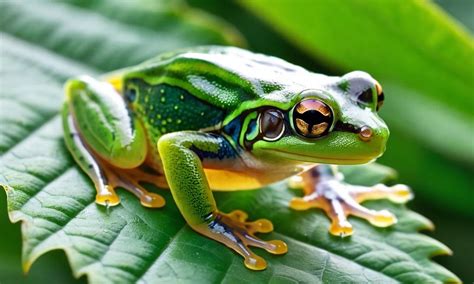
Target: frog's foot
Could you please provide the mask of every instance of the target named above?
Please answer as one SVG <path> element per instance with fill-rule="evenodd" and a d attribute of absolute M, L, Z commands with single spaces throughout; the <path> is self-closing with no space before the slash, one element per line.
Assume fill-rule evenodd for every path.
<path fill-rule="evenodd" d="M 159 188 L 169 188 L 165 176 L 161 174 L 155 172 L 152 174 L 140 168 L 134 168 L 136 169 L 132 169 L 126 170 L 127 179 L 141 182 L 150 183 L 154 185 Z"/>
<path fill-rule="evenodd" d="M 165 206 L 165 199 L 161 196 L 155 193 L 150 192 L 140 185 L 139 182 L 146 182 L 151 183 L 159 187 L 166 187 L 166 182 L 163 176 L 149 174 L 140 169 L 132 169 L 126 170 L 113 168 L 105 166 L 102 166 L 107 180 L 107 184 L 101 190 L 97 190 L 96 203 L 108 206 L 114 206 L 120 204 L 120 199 L 115 192 L 116 187 L 122 187 L 136 196 L 140 201 L 143 206 L 153 208 L 159 208 Z"/>
<path fill-rule="evenodd" d="M 365 219 L 375 226 L 380 227 L 386 227 L 396 223 L 397 219 L 393 214 L 386 210 L 372 210 L 358 204 L 366 200 L 381 199 L 386 198 L 397 203 L 404 203 L 413 197 L 410 190 L 406 185 L 397 185 L 389 187 L 382 184 L 378 184 L 371 187 L 357 186 L 348 184 L 334 177 L 320 180 L 310 183 L 306 182 L 304 186 L 305 196 L 302 198 L 293 198 L 290 203 L 290 207 L 296 210 L 306 210 L 312 208 L 319 208 L 325 211 L 332 222 L 329 231 L 331 234 L 339 236 L 347 236 L 352 235 L 353 231 L 352 225 L 347 221 L 347 216 L 352 215 Z"/>
<path fill-rule="evenodd" d="M 260 219 L 253 222 L 246 222 L 247 214 L 239 209 L 228 214 L 217 212 L 211 215 L 208 223 L 192 227 L 200 233 L 217 241 L 224 244 L 244 257 L 244 263 L 247 268 L 254 270 L 261 270 L 265 269 L 267 265 L 265 260 L 249 249 L 249 246 L 259 247 L 273 254 L 283 254 L 287 252 L 287 245 L 283 241 L 277 240 L 265 241 L 255 237 L 254 233 L 268 233 L 273 231 L 273 225 L 268 219 Z"/>

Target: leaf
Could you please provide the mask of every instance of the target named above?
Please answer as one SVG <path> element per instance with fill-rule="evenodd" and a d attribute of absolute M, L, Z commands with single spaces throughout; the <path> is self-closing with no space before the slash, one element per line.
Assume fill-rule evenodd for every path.
<path fill-rule="evenodd" d="M 137 32 L 135 36 L 139 38 L 151 31 L 129 29 L 127 24 L 110 21 L 96 13 L 98 26 L 92 34 L 82 33 L 71 23 L 77 23 L 79 10 L 71 6 L 49 3 L 48 7 L 54 15 L 59 15 L 65 30 L 53 28 L 44 10 L 32 15 L 35 19 L 32 23 L 17 4 L 1 4 L 2 13 L 25 16 L 26 26 L 35 25 L 36 32 L 49 29 L 49 33 L 41 32 L 42 37 L 22 31 L 14 16 L 6 28 L 3 22 L 1 27 L 17 37 L 1 33 L 1 87 L 0 100 L 2 111 L 0 117 L 0 182 L 7 195 L 9 216 L 12 222 L 22 221 L 24 270 L 28 270 L 36 259 L 50 250 L 61 249 L 65 251 L 75 276 L 86 275 L 91 283 L 176 281 L 187 282 L 205 281 L 212 282 L 287 282 L 292 281 L 319 282 L 459 282 L 456 276 L 430 260 L 431 256 L 449 253 L 449 249 L 429 237 L 419 234 L 418 230 L 431 228 L 431 222 L 403 206 L 382 202 L 366 203 L 371 208 L 387 208 L 396 214 L 400 222 L 392 228 L 378 229 L 356 218 L 350 220 L 357 231 L 353 237 L 342 239 L 327 234 L 329 221 L 320 211 L 296 212 L 287 208 L 288 200 L 297 193 L 287 189 L 284 182 L 261 190 L 215 194 L 222 211 L 237 209 L 247 210 L 252 218 L 269 218 L 274 222 L 276 231 L 264 238 L 281 238 L 289 244 L 289 254 L 282 256 L 275 256 L 259 251 L 269 262 L 269 268 L 262 272 L 249 271 L 243 266 L 241 258 L 223 246 L 194 232 L 185 223 L 167 190 L 158 190 L 167 199 L 167 206 L 162 209 L 149 209 L 142 207 L 136 198 L 124 191 L 119 192 L 122 202 L 119 206 L 107 209 L 94 203 L 95 190 L 91 182 L 73 162 L 64 144 L 60 119 L 57 113 L 62 101 L 64 80 L 68 77 L 83 73 L 98 75 L 97 69 L 106 69 L 121 63 L 112 53 L 123 55 L 130 51 L 130 42 L 118 42 L 107 36 L 104 29 L 118 24 L 125 34 Z M 346 168 L 345 174 L 358 182 L 371 184 L 393 176 L 393 172 L 379 166 Z M 88 57 L 85 51 L 95 45 L 97 33 L 105 36 L 95 50 L 110 61 L 96 55 Z M 66 48 L 68 42 L 81 43 L 85 48 Z M 89 17 L 93 13 L 83 10 L 80 16 Z M 143 45 L 156 43 L 143 37 Z M 49 48 L 54 52 L 35 46 L 36 43 Z M 88 65 L 77 64 L 74 59 L 79 59 Z M 31 43 L 16 38 L 20 35 Z M 176 49 L 181 40 L 175 40 Z"/>
<path fill-rule="evenodd" d="M 109 17 L 104 16 L 63 3 L 54 2 L 46 4 L 37 1 L 24 5 L 12 2 L 1 2 L 2 16 L 0 20 L 0 26 L 3 31 L 43 46 L 56 52 L 103 70 L 111 70 L 139 63 L 160 53 L 181 47 L 210 44 L 226 44 L 241 45 L 243 41 L 239 35 L 226 25 L 219 24 L 211 29 L 210 25 L 214 23 L 208 15 L 200 15 L 185 7 L 179 6 L 177 1 L 170 1 L 175 9 L 179 9 L 182 13 L 163 19 L 167 7 L 162 11 L 145 6 L 148 2 L 142 0 L 141 6 L 136 3 L 131 7 L 125 2 L 101 1 L 103 10 Z M 146 28 L 146 22 L 150 26 L 154 24 L 145 20 L 151 18 L 157 22 L 166 21 L 168 25 L 159 25 L 152 28 Z M 173 33 L 184 26 L 189 32 Z M 164 5 L 165 1 L 153 3 Z M 125 22 L 115 20 L 112 18 L 121 19 Z M 134 24 L 140 20 L 140 25 Z M 120 16 L 127 12 L 127 16 Z M 186 20 L 186 17 L 194 20 Z"/>
<path fill-rule="evenodd" d="M 445 0 L 434 0 L 434 2 L 444 9 L 461 23 L 472 32 L 474 31 L 474 19 L 472 16 L 472 12 L 474 8 L 474 3 L 470 1 L 466 0 L 457 0 L 453 1 Z"/>
<path fill-rule="evenodd" d="M 471 200 L 473 195 L 470 188 L 474 156 L 472 134 L 474 130 L 474 120 L 472 92 L 474 88 L 474 40 L 470 34 L 430 1 L 405 1 L 403 5 L 393 0 L 381 2 L 376 0 L 332 1 L 256 1 L 240 0 L 241 4 L 260 17 L 314 58 L 343 71 L 362 70 L 369 72 L 382 83 L 387 98 L 380 115 L 387 121 L 393 135 L 391 139 L 396 147 L 389 143 L 389 151 L 381 160 L 400 170 L 402 176 L 413 185 L 424 198 L 443 207 L 448 206 L 453 211 L 473 216 Z M 420 179 L 420 169 L 431 174 L 425 179 Z M 416 153 L 419 148 L 419 161 L 406 153 Z"/>

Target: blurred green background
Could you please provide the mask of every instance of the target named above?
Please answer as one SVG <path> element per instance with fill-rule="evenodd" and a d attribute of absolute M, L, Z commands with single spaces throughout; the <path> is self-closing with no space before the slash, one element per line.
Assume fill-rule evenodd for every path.
<path fill-rule="evenodd" d="M 432 220 L 436 227 L 436 231 L 427 233 L 444 243 L 453 250 L 454 256 L 436 257 L 437 261 L 452 271 L 467 283 L 474 281 L 472 266 L 474 251 L 472 239 L 474 232 L 474 179 L 474 120 L 473 116 L 474 102 L 474 46 L 472 36 L 474 29 L 474 2 L 467 0 L 439 0 L 434 3 L 421 1 L 405 6 L 397 1 L 308 1 L 212 1 L 190 0 L 187 4 L 226 20 L 241 34 L 247 48 L 251 50 L 277 56 L 316 72 L 337 75 L 356 69 L 361 69 L 374 75 L 385 87 L 386 101 L 380 115 L 385 118 L 391 130 L 391 137 L 385 155 L 378 161 L 399 171 L 400 182 L 408 184 L 413 188 L 416 198 L 410 203 L 411 208 Z M 0 245 L 0 283 L 65 283 L 74 282 L 63 252 L 57 251 L 41 257 L 35 264 L 27 277 L 22 276 L 20 261 L 21 249 L 20 224 L 9 224 L 6 214 L 2 213 L 0 217 L 0 226 L 2 234 Z M 155 25 L 163 25 L 163 21 L 132 24 L 153 29 Z M 77 6 L 93 6 L 94 1 L 68 1 Z M 6 212 L 5 194 L 0 194 L 0 212 Z M 9 30 L 7 23 L 1 22 L 1 30 L 15 35 L 22 32 Z M 96 11 L 110 17 L 99 5 Z M 176 27 L 169 27 L 170 32 L 181 32 Z M 114 69 L 104 62 L 104 69 Z M 122 1 L 122 5 L 134 5 L 129 2 Z"/>

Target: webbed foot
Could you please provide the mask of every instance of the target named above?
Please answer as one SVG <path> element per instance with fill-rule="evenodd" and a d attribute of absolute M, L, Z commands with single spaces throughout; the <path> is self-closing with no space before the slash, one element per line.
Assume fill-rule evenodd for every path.
<path fill-rule="evenodd" d="M 273 254 L 283 254 L 287 252 L 287 245 L 283 241 L 277 240 L 265 241 L 255 237 L 254 233 L 268 233 L 273 231 L 273 225 L 268 219 L 261 219 L 251 222 L 246 221 L 248 216 L 244 211 L 236 210 L 228 214 L 219 212 L 213 213 L 208 219 L 208 223 L 195 226 L 192 227 L 200 233 L 217 241 L 224 244 L 244 257 L 244 263 L 246 267 L 252 270 L 264 270 L 267 266 L 266 261 L 249 249 L 249 246 L 259 247 Z"/>
<path fill-rule="evenodd" d="M 388 199 L 396 203 L 402 203 L 406 202 L 412 198 L 412 193 L 408 187 L 400 184 L 389 187 L 382 184 L 378 184 L 371 187 L 351 185 L 342 181 L 342 177 L 320 172 L 315 168 L 293 179 L 289 186 L 298 187 L 303 187 L 306 196 L 299 198 L 293 198 L 290 203 L 290 207 L 296 210 L 306 210 L 312 208 L 319 208 L 325 211 L 331 220 L 331 224 L 329 230 L 331 234 L 339 236 L 347 236 L 352 235 L 353 231 L 352 226 L 347 219 L 347 216 L 352 215 L 362 218 L 368 221 L 373 225 L 379 227 L 387 227 L 396 223 L 397 219 L 393 214 L 386 210 L 371 210 L 359 204 L 363 201 L 377 199 Z"/>
<path fill-rule="evenodd" d="M 140 201 L 143 206 L 151 208 L 159 208 L 165 206 L 165 199 L 158 194 L 147 191 L 144 187 L 140 185 L 140 182 L 146 182 L 151 183 L 158 187 L 167 187 L 166 182 L 163 176 L 155 175 L 150 174 L 138 168 L 125 170 L 126 169 L 117 169 L 102 165 L 102 168 L 106 176 L 105 186 L 97 191 L 96 199 L 96 203 L 107 206 L 114 206 L 120 204 L 120 199 L 114 190 L 118 187 L 121 187 L 134 194 Z"/>

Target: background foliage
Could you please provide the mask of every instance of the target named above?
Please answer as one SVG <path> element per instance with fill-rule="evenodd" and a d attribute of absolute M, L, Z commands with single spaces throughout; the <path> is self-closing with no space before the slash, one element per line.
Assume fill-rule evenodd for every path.
<path fill-rule="evenodd" d="M 472 179 L 474 159 L 473 142 L 473 89 L 474 44 L 469 32 L 431 2 L 413 1 L 401 6 L 395 1 L 386 1 L 382 6 L 376 1 L 311 1 L 290 1 L 243 1 L 238 3 L 221 1 L 190 1 L 192 5 L 224 18 L 235 27 L 201 11 L 189 8 L 179 1 L 164 2 L 146 1 L 70 1 L 66 3 L 33 2 L 26 5 L 20 2 L 2 2 L 0 22 L 2 51 L 1 58 L 2 74 L 17 74 L 10 77 L 1 76 L 0 152 L 2 156 L 2 183 L 6 182 L 7 169 L 15 160 L 41 156 L 37 151 L 29 154 L 22 140 L 33 132 L 38 139 L 58 139 L 56 113 L 61 102 L 61 82 L 71 75 L 82 73 L 94 74 L 134 64 L 163 51 L 185 46 L 204 44 L 222 44 L 245 45 L 255 51 L 276 55 L 318 72 L 338 75 L 353 69 L 363 69 L 373 74 L 383 85 L 388 98 L 382 112 L 393 133 L 386 153 L 380 161 L 397 169 L 402 182 L 412 185 L 416 194 L 414 208 L 435 221 L 438 228 L 434 235 L 454 249 L 455 256 L 439 260 L 468 282 L 474 279 L 469 267 L 473 252 L 469 236 L 473 234 Z M 64 256 L 60 251 L 39 259 L 26 280 L 20 275 L 20 238 L 18 225 L 9 225 L 5 214 L 1 213 L 2 242 L 0 252 L 0 275 L 6 275 L 8 282 L 50 280 L 52 274 L 58 282 L 72 281 Z M 455 13 L 467 25 L 472 27 L 472 3 L 454 1 L 445 8 Z M 427 226 L 425 221 L 399 208 L 392 209 L 407 215 L 398 230 L 413 230 Z M 306 241 L 327 248 L 331 243 L 317 243 L 325 239 L 326 218 L 319 214 L 316 219 L 320 233 Z M 71 162 L 65 158 L 56 162 L 40 160 L 31 164 L 63 167 Z M 438 243 L 431 243 L 428 249 L 417 258 L 422 259 L 430 253 L 445 251 Z M 23 147 L 22 157 L 12 157 L 11 147 Z M 58 146 L 45 155 L 68 155 Z M 228 209 L 249 206 L 234 201 L 227 205 Z M 355 221 L 360 230 L 371 230 L 363 222 Z M 263 196 L 242 194 L 242 201 Z M 5 197 L 1 194 L 0 210 L 5 212 Z M 289 196 L 281 187 L 275 196 Z M 213 251 L 221 248 L 202 240 Z M 20 99 L 22 109 L 18 109 L 13 98 Z M 256 210 L 251 216 L 268 217 Z M 27 168 L 26 173 L 37 173 L 39 169 Z M 26 145 L 35 150 L 35 144 L 35 140 Z M 287 235 L 293 228 L 282 226 Z M 373 177 L 366 177 L 365 182 L 376 181 Z M 170 214 L 179 215 L 171 205 Z M 78 175 L 78 185 L 85 182 Z M 381 202 L 372 206 L 388 206 Z M 218 198 L 226 201 L 225 194 Z"/>

